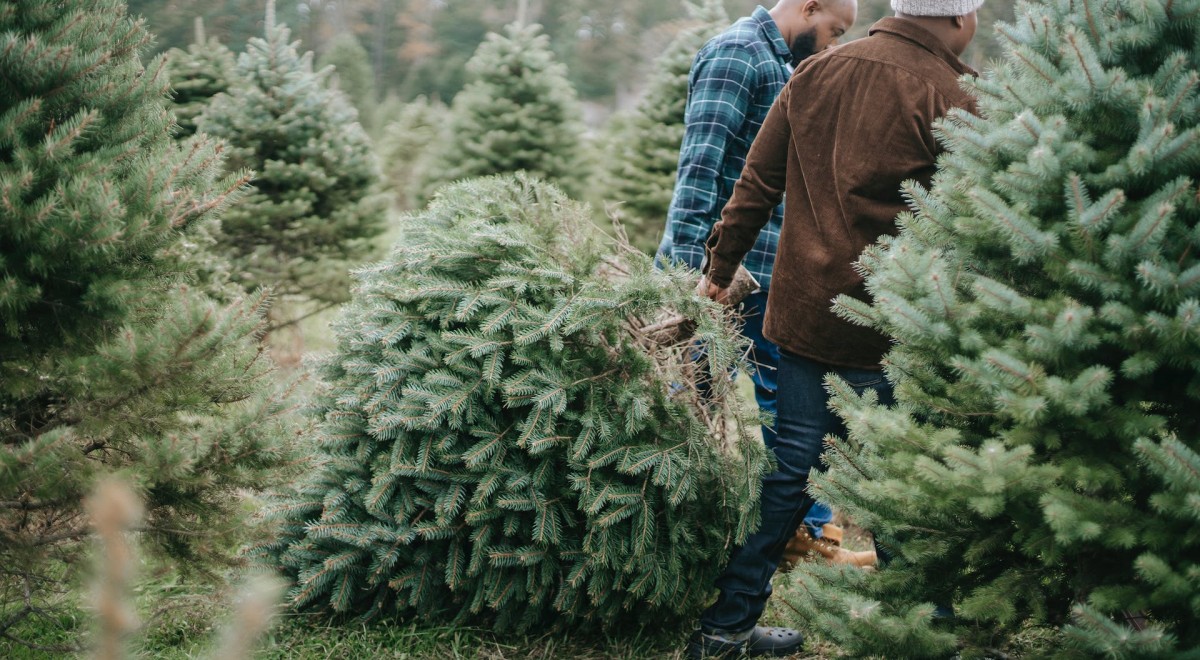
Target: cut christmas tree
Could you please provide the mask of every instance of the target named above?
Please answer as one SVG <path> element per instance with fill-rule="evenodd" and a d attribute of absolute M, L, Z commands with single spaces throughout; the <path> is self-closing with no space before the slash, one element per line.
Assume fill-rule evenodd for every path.
<path fill-rule="evenodd" d="M 467 181 L 445 188 L 427 210 L 408 219 L 406 238 L 385 261 L 357 272 L 356 295 L 335 327 L 338 348 L 320 367 L 324 386 L 315 405 L 321 456 L 315 471 L 273 510 L 280 536 L 258 552 L 295 582 L 291 603 L 297 607 L 373 616 L 386 613 L 520 629 L 554 625 L 604 627 L 626 620 L 677 621 L 702 607 L 729 550 L 756 523 L 757 494 L 766 459 L 753 416 L 735 399 L 728 373 L 740 361 L 745 345 L 719 307 L 694 295 L 694 277 L 683 271 L 657 272 L 649 259 L 626 246 L 620 253 L 586 223 L 587 211 L 548 185 L 522 176 Z M 662 320 L 678 313 L 696 323 L 692 340 L 680 340 Z M 698 341 L 707 358 L 693 358 Z"/>
<path fill-rule="evenodd" d="M 840 299 L 841 314 L 878 328 L 897 339 L 885 362 L 901 405 L 886 410 L 832 382 L 835 406 L 850 430 L 826 452 L 831 469 L 814 480 L 819 496 L 872 530 L 896 558 L 875 576 L 810 568 L 794 604 L 807 620 L 856 655 L 980 654 L 1013 642 L 1023 625 L 1060 626 L 1064 640 L 1054 651 L 1085 658 L 1166 656 L 1200 648 L 1200 325 L 1200 204 L 1195 177 L 1200 160 L 1200 0 L 1057 0 L 1021 3 L 1014 23 L 1000 28 L 1008 53 L 995 71 L 967 84 L 979 95 L 982 118 L 959 113 L 941 126 L 948 151 L 930 190 L 907 186 L 913 212 L 900 217 L 901 235 L 867 251 L 860 262 L 875 304 Z"/>

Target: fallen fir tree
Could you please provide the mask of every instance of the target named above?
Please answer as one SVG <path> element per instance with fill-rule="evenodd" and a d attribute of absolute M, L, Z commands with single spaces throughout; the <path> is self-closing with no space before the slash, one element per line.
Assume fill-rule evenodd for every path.
<path fill-rule="evenodd" d="M 320 458 L 309 477 L 269 515 L 281 525 L 278 539 L 256 550 L 295 582 L 290 601 L 294 606 L 373 616 L 389 612 L 520 629 L 551 623 L 607 627 L 634 613 L 641 619 L 695 614 L 730 549 L 757 520 L 757 490 L 767 461 L 751 417 L 733 396 L 729 371 L 740 362 L 744 345 L 719 307 L 692 294 L 695 282 L 686 272 L 655 272 L 648 258 L 627 247 L 611 257 L 614 246 L 586 223 L 587 211 L 551 187 L 522 176 L 469 181 L 446 188 L 426 211 L 409 219 L 406 238 L 384 262 L 359 271 L 356 294 L 336 326 L 338 348 L 319 368 L 325 385 L 315 404 Z M 696 325 L 686 340 L 665 320 L 679 315 Z M 698 362 L 691 357 L 698 342 L 707 356 Z"/>

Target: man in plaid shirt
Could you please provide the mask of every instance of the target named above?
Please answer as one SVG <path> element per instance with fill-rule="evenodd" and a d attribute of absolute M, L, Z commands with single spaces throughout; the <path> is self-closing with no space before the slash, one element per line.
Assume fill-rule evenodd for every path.
<path fill-rule="evenodd" d="M 771 11 L 760 6 L 748 17 L 743 18 L 709 42 L 698 53 L 691 68 L 685 119 L 686 128 L 680 156 L 677 178 L 660 254 L 700 270 L 705 254 L 705 243 L 745 164 L 746 155 L 767 114 L 797 63 L 830 46 L 852 25 L 857 13 L 857 0 L 780 0 Z M 766 291 L 769 287 L 782 218 L 782 208 L 777 210 L 743 263 Z"/>

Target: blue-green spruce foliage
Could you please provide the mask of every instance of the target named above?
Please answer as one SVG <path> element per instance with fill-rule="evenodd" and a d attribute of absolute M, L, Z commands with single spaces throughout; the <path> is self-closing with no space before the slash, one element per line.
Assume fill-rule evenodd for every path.
<path fill-rule="evenodd" d="M 807 618 L 853 654 L 944 655 L 960 648 L 975 655 L 1011 642 L 1024 624 L 1060 627 L 1065 640 L 1053 652 L 1072 657 L 1167 656 L 1200 646 L 1200 264 L 1200 0 L 1048 0 L 1020 4 L 1014 23 L 998 28 L 1007 52 L 994 70 L 966 84 L 979 97 L 981 117 L 958 113 L 940 127 L 947 148 L 930 191 L 907 185 L 912 211 L 900 216 L 901 234 L 867 251 L 860 262 L 875 304 L 840 299 L 840 314 L 884 330 L 898 342 L 885 361 L 901 405 L 887 410 L 833 382 L 834 405 L 850 429 L 827 453 L 831 469 L 815 480 L 818 493 L 873 531 L 897 559 L 874 575 L 812 570 L 796 603 Z M 935 604 L 953 606 L 957 618 L 930 620 Z"/>

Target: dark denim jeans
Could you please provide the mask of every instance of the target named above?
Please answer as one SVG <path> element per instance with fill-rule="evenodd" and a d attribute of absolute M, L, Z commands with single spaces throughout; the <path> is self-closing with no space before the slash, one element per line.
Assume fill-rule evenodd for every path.
<path fill-rule="evenodd" d="M 755 366 L 751 379 L 755 386 L 755 397 L 760 410 L 769 413 L 773 418 L 777 418 L 777 379 L 780 357 L 780 349 L 763 335 L 763 323 L 768 295 L 766 291 L 749 295 L 742 304 L 742 313 L 745 319 L 742 334 L 752 341 L 750 360 Z M 823 535 L 822 526 L 832 521 L 832 511 L 824 503 L 814 502 L 803 520 L 813 538 L 819 538 Z M 762 425 L 763 442 L 769 447 L 774 446 L 776 433 L 773 425 Z"/>
<path fill-rule="evenodd" d="M 776 432 L 768 446 L 774 451 L 778 463 L 777 470 L 764 478 L 761 499 L 762 520 L 758 531 L 751 535 L 743 545 L 734 550 L 727 566 L 715 583 L 720 592 L 717 601 L 702 614 L 699 625 L 707 632 L 736 633 L 750 629 L 756 624 L 771 593 L 770 581 L 782 557 L 783 549 L 814 502 L 805 490 L 810 470 L 819 469 L 824 437 L 830 434 L 845 435 L 844 423 L 827 407 L 828 396 L 823 383 L 829 372 L 837 373 L 860 393 L 869 388 L 877 391 L 881 404 L 894 404 L 892 388 L 882 371 L 833 367 L 784 352 L 779 360 Z"/>

